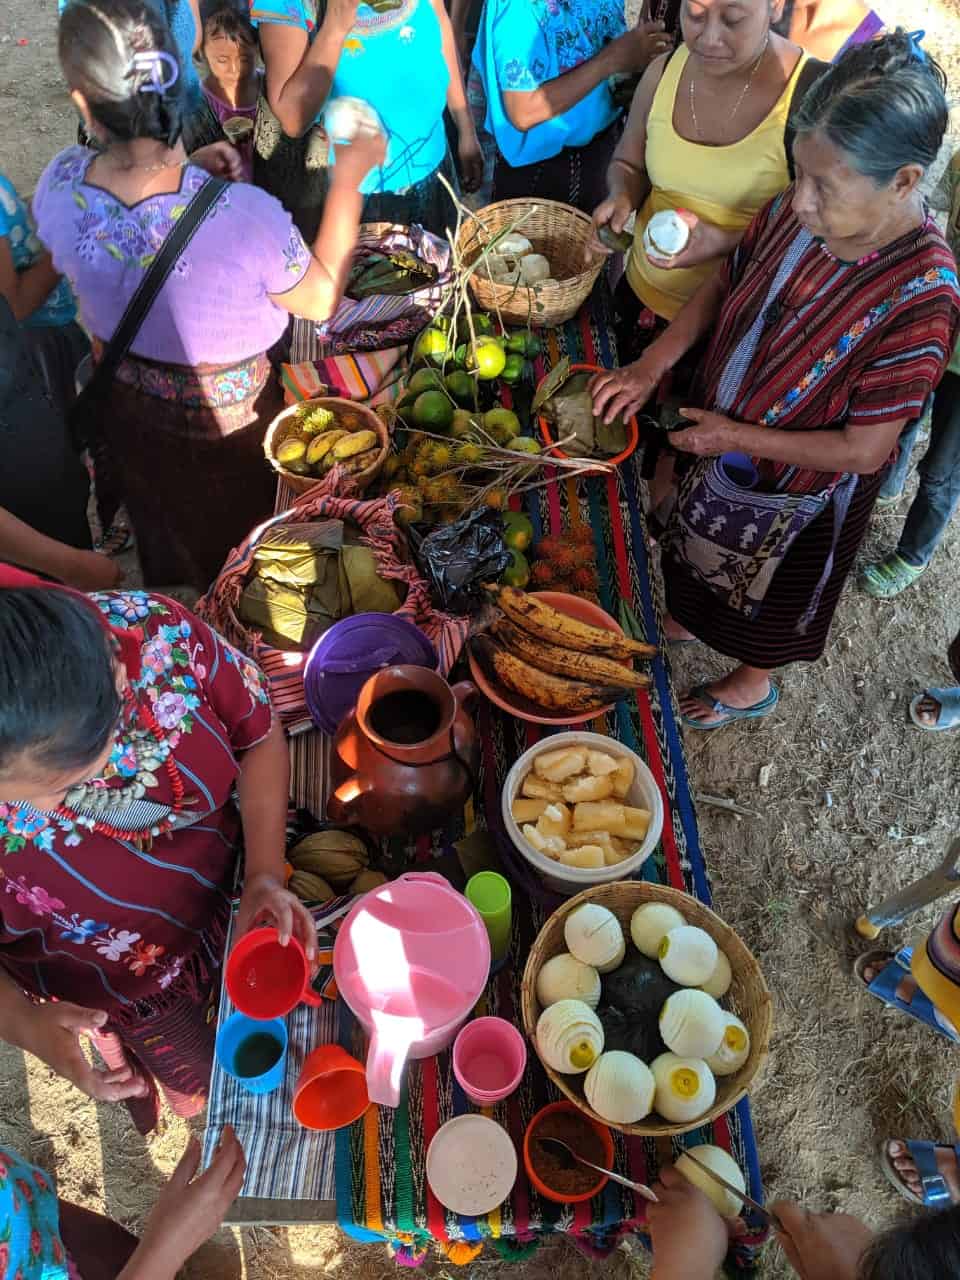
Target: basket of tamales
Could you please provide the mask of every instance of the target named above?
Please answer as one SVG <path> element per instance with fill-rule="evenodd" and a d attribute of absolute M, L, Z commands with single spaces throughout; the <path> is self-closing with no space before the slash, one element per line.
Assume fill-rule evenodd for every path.
<path fill-rule="evenodd" d="M 264 451 L 269 463 L 291 489 L 298 493 L 306 492 L 326 476 L 339 464 L 351 478 L 355 491 L 363 491 L 378 475 L 388 454 L 390 439 L 388 428 L 373 410 L 362 404 L 335 397 L 318 397 L 303 401 L 282 411 L 272 422 L 264 438 Z"/>

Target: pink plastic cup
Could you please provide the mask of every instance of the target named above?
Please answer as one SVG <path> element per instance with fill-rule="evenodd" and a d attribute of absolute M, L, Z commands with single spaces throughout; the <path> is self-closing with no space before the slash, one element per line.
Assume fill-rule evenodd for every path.
<path fill-rule="evenodd" d="M 457 1080 L 470 1100 L 480 1106 L 489 1106 L 508 1097 L 518 1088 L 525 1070 L 527 1052 L 524 1038 L 520 1031 L 510 1023 L 498 1017 L 484 1017 L 469 1022 L 459 1033 L 453 1046 L 453 1070 Z"/>

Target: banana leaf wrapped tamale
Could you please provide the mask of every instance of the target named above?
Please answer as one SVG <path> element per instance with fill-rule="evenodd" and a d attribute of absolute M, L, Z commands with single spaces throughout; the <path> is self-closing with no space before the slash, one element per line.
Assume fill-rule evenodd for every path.
<path fill-rule="evenodd" d="M 554 368 L 537 391 L 532 408 L 540 412 L 553 427 L 555 440 L 568 438 L 562 447 L 564 453 L 571 457 L 613 457 L 627 448 L 628 438 L 627 425 L 619 414 L 609 425 L 594 415 L 589 385 L 593 375 L 590 371 L 571 373 L 569 359 L 565 357 Z"/>
<path fill-rule="evenodd" d="M 354 300 L 360 300 L 375 295 L 406 295 L 433 284 L 438 276 L 437 267 L 402 249 L 381 252 L 361 249 L 355 256 L 345 289 L 346 296 Z"/>
<path fill-rule="evenodd" d="M 261 633 L 265 641 L 277 649 L 306 652 L 331 625 L 343 617 L 360 612 L 394 612 L 403 601 L 395 583 L 379 577 L 372 551 L 359 544 L 354 529 L 336 520 L 282 526 L 265 534 L 254 555 L 251 571 L 241 596 L 238 613 L 245 624 Z"/>

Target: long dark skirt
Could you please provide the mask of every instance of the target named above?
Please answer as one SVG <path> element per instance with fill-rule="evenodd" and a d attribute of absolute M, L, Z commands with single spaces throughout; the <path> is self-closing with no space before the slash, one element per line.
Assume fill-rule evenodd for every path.
<path fill-rule="evenodd" d="M 493 179 L 493 202 L 515 198 L 553 200 L 572 205 L 589 214 L 607 197 L 607 170 L 622 130 L 621 120 L 617 120 L 585 146 L 565 148 L 554 158 L 528 165 L 511 166 L 499 155 L 497 159 Z"/>
<path fill-rule="evenodd" d="M 126 505 L 137 540 L 146 587 L 187 584 L 203 592 L 212 583 L 230 551 L 273 510 L 276 480 L 262 452 L 263 437 L 272 419 L 283 407 L 282 389 L 267 357 L 262 355 L 228 368 L 197 370 L 130 358 L 123 363 L 112 388 L 103 426 L 104 453 L 114 473 L 111 478 Z"/>
<path fill-rule="evenodd" d="M 668 609 L 675 620 L 716 651 L 756 668 L 771 669 L 797 661 L 815 661 L 822 655 L 839 598 L 869 524 L 871 514 L 887 468 L 874 475 L 861 476 L 839 536 L 832 571 L 824 587 L 820 603 L 804 635 L 795 630 L 810 603 L 828 559 L 833 541 L 833 507 L 832 503 L 796 539 L 773 578 L 758 616 L 751 621 L 727 606 L 673 557 L 665 554 L 663 569 Z"/>

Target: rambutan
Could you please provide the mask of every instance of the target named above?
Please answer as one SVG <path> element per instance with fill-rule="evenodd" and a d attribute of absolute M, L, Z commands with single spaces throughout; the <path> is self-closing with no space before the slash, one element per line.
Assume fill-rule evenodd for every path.
<path fill-rule="evenodd" d="M 567 545 L 560 545 L 550 560 L 561 577 L 565 577 L 571 574 L 581 565 L 583 557 L 581 550 Z"/>
<path fill-rule="evenodd" d="M 594 547 L 594 537 L 593 532 L 589 525 L 579 524 L 571 527 L 568 532 L 567 538 L 572 545 L 580 547 Z"/>
<path fill-rule="evenodd" d="M 563 544 L 559 538 L 552 536 L 548 536 L 541 539 L 537 544 L 535 550 L 536 554 L 543 559 L 552 560 Z"/>
<path fill-rule="evenodd" d="M 531 568 L 531 585 L 539 589 L 550 589 L 556 582 L 556 575 L 553 565 L 546 561 L 541 560 L 534 563 Z"/>
<path fill-rule="evenodd" d="M 599 586 L 599 579 L 595 569 L 589 566 L 581 566 L 574 571 L 570 579 L 572 587 L 579 592 L 591 593 L 596 592 Z"/>

